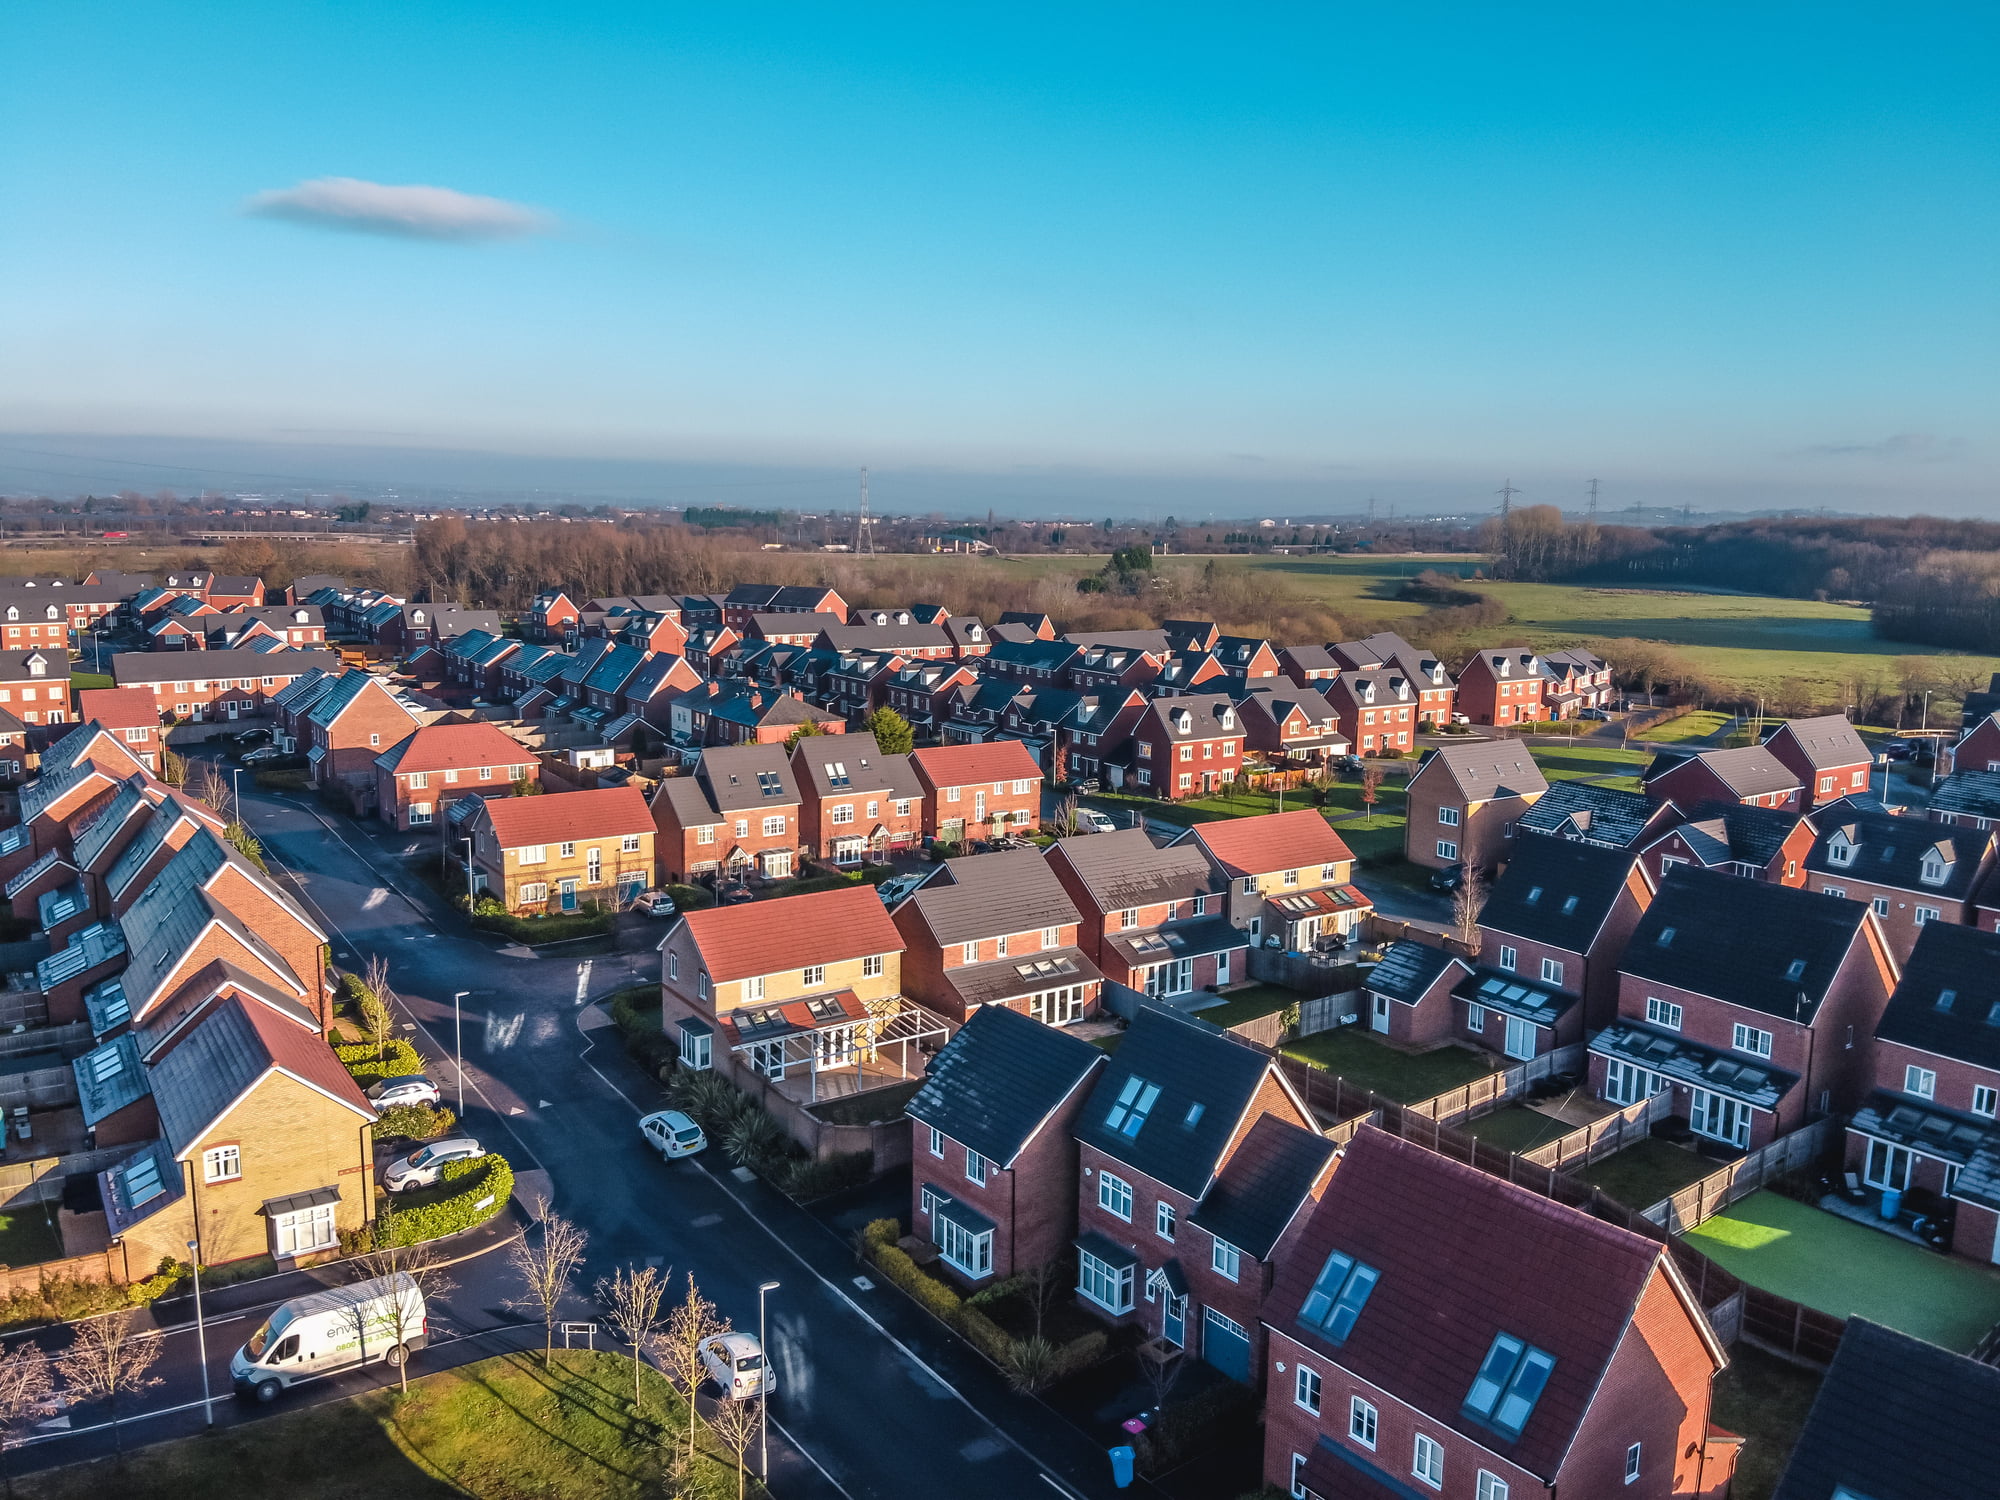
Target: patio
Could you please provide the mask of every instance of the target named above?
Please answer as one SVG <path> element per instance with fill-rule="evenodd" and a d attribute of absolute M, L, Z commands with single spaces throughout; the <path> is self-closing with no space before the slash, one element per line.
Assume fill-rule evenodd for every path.
<path fill-rule="evenodd" d="M 1969 1351 L 2000 1318 L 2000 1269 L 1937 1253 L 1769 1191 L 1759 1191 L 1686 1234 L 1683 1239 L 1747 1283 L 1837 1317 L 1862 1316 L 1961 1353 Z"/>

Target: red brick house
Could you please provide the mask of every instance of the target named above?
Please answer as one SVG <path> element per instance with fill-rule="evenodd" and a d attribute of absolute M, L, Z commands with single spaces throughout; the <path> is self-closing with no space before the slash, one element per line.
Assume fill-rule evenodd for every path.
<path fill-rule="evenodd" d="M 1467 659 L 1458 674 L 1454 708 L 1472 723 L 1503 726 L 1542 721 L 1547 717 L 1542 695 L 1549 682 L 1538 654 L 1523 645 L 1481 650 Z"/>
<path fill-rule="evenodd" d="M 157 701 L 149 690 L 137 687 L 83 689 L 77 693 L 80 721 L 99 725 L 118 739 L 124 748 L 154 774 L 158 774 L 163 743 Z"/>
<path fill-rule="evenodd" d="M 1975 924 L 1974 899 L 1995 866 L 1996 833 L 1955 827 L 1834 804 L 1813 816 L 1820 833 L 1807 859 L 1805 885 L 1809 890 L 1868 902 L 1897 962 L 1908 959 L 1927 923 Z"/>
<path fill-rule="evenodd" d="M 0 652 L 0 711 L 7 711 L 27 726 L 68 723 L 71 712 L 70 660 L 67 651 L 58 647 Z"/>
<path fill-rule="evenodd" d="M 1630 1232 L 1366 1125 L 1356 1135 L 1295 1246 L 1286 1254 L 1264 1316 L 1269 1332 L 1264 1479 L 1283 1493 L 1312 1500 L 1443 1495 L 1472 1500 L 1611 1500 L 1725 1500 L 1741 1440 L 1711 1424 L 1711 1385 L 1727 1356 L 1664 1243 Z"/>
<path fill-rule="evenodd" d="M 732 589 L 722 600 L 723 623 L 740 633 L 747 630 L 752 616 L 758 613 L 825 614 L 845 620 L 850 616 L 850 606 L 836 590 L 821 586 L 784 586 L 761 584 L 743 584 Z"/>
<path fill-rule="evenodd" d="M 1513 846 L 1515 826 L 1548 789 L 1548 784 L 1526 747 L 1515 741 L 1475 741 L 1425 750 L 1420 764 L 1407 785 L 1405 856 L 1411 863 L 1434 869 L 1458 864 L 1488 872 L 1504 859 Z"/>
<path fill-rule="evenodd" d="M 312 783 L 322 791 L 342 794 L 357 817 L 372 811 L 377 788 L 376 759 L 415 731 L 421 723 L 415 710 L 393 692 L 385 680 L 351 668 L 334 681 L 305 716 L 302 738 Z"/>
<path fill-rule="evenodd" d="M 1929 820 L 1950 826 L 1968 827 L 1983 830 L 2000 826 L 2000 772 L 1961 769 L 1942 779 L 1932 791 L 1926 814 Z"/>
<path fill-rule="evenodd" d="M 1873 758 L 1865 742 L 1842 714 L 1786 721 L 1765 743 L 1765 748 L 1802 782 L 1801 809 L 1811 810 L 1828 802 L 1867 791 Z"/>
<path fill-rule="evenodd" d="M 1001 1005 L 973 1014 L 932 1061 L 924 1083 L 907 1107 L 912 1129 L 912 1199 L 910 1221 L 913 1232 L 937 1245 L 945 1267 L 968 1285 L 1005 1279 L 1064 1257 L 1076 1233 L 1078 1167 L 1075 1128 L 1091 1080 L 1106 1060 L 1106 1053 L 1077 1037 L 1036 1023 Z"/>
<path fill-rule="evenodd" d="M 1216 873 L 1200 849 L 1185 843 L 1156 849 L 1143 830 L 1129 829 L 1062 839 L 1046 853 L 1050 865 L 1080 912 L 1078 945 L 1107 978 L 1160 999 L 1223 986 L 1247 976 L 1248 933 L 1234 925 L 1227 914 L 1228 882 Z"/>
<path fill-rule="evenodd" d="M 560 589 L 540 593 L 532 600 L 528 614 L 521 622 L 523 635 L 532 641 L 559 645 L 574 638 L 578 632 L 581 613 L 579 605 Z"/>
<path fill-rule="evenodd" d="M 1467 1031 L 1464 1014 L 1468 1003 L 1456 1000 L 1455 989 L 1474 972 L 1470 964 L 1440 947 L 1407 938 L 1388 945 L 1378 963 L 1365 975 L 1362 1018 L 1368 1029 L 1401 1048 L 1427 1050 L 1444 1045 Z M 1475 1039 L 1484 1040 L 1488 1029 L 1484 1027 Z"/>
<path fill-rule="evenodd" d="M 1325 697 L 1335 710 L 1339 733 L 1362 755 L 1402 755 L 1413 748 L 1418 727 L 1416 719 L 1418 699 L 1416 687 L 1400 669 L 1386 668 L 1343 672 L 1328 688 Z"/>
<path fill-rule="evenodd" d="M 1735 802 L 1790 811 L 1803 811 L 1804 778 L 1762 745 L 1688 753 L 1675 750 L 1659 750 L 1641 775 L 1647 795 L 1657 801 L 1672 801 L 1687 809 L 1713 801 Z"/>
<path fill-rule="evenodd" d="M 540 766 L 532 752 L 488 722 L 436 724 L 419 728 L 376 758 L 376 815 L 399 831 L 430 826 L 441 819 L 445 806 L 463 796 L 512 796 L 516 783 L 540 784 Z"/>
<path fill-rule="evenodd" d="M 264 606 L 266 599 L 266 588 L 260 577 L 216 574 L 210 577 L 203 597 L 210 604 L 223 611 L 253 610 Z"/>
<path fill-rule="evenodd" d="M 1323 769 L 1326 762 L 1349 752 L 1350 742 L 1339 730 L 1339 710 L 1322 692 L 1287 684 L 1283 687 L 1255 686 L 1237 704 L 1245 735 L 1245 747 L 1272 765 Z"/>
<path fill-rule="evenodd" d="M 1295 685 L 1321 691 L 1343 670 L 1343 665 L 1326 646 L 1303 644 L 1284 646 L 1278 652 L 1281 670 Z"/>
<path fill-rule="evenodd" d="M 1855 1110 L 1871 1083 L 1870 1043 L 1895 981 L 1895 962 L 1866 903 L 1683 867 L 1670 872 L 1625 948 L 1617 1017 L 1589 1043 L 1591 1091 L 1608 1102 L 1624 1106 L 1671 1088 L 1674 1110 L 1699 1137 L 1736 1150 L 1754 1150 L 1802 1126 L 1814 1115 Z"/>
<path fill-rule="evenodd" d="M 1114 1324 L 1139 1324 L 1167 1358 L 1182 1349 L 1239 1382 L 1257 1384 L 1263 1367 L 1263 1307 L 1277 1266 L 1296 1242 L 1335 1165 L 1335 1150 L 1272 1058 L 1198 1021 L 1150 1005 L 1139 1010 L 1118 1050 L 1096 1075 L 1076 1127 L 1078 1145 L 1078 1302 Z"/>
<path fill-rule="evenodd" d="M 1172 843 L 1200 851 L 1227 893 L 1225 907 L 1229 919 L 1254 945 L 1274 938 L 1289 952 L 1311 951 L 1324 937 L 1346 939 L 1374 905 L 1353 883 L 1354 854 L 1322 815 L 1311 808 L 1194 825 Z"/>
<path fill-rule="evenodd" d="M 1024 744 L 1016 740 L 998 740 L 985 743 L 917 748 L 909 757 L 923 791 L 923 828 L 926 835 L 946 844 L 999 833 L 1025 834 L 1039 827 L 1042 770 Z"/>
<path fill-rule="evenodd" d="M 934 738 L 961 689 L 974 687 L 980 680 L 973 668 L 951 662 L 921 661 L 906 664 L 890 671 L 883 683 L 883 703 L 902 716 L 920 736 Z"/>
<path fill-rule="evenodd" d="M 1450 723 L 1455 711 L 1456 683 L 1442 661 L 1431 653 L 1419 649 L 1394 632 L 1382 632 L 1351 642 L 1337 643 L 1325 649 L 1330 663 L 1338 670 L 1364 671 L 1391 668 L 1399 669 L 1417 690 L 1417 724 L 1432 726 Z M 1299 648 L 1310 652 L 1318 648 Z"/>
<path fill-rule="evenodd" d="M 2000 711 L 1978 719 L 1945 754 L 1939 768 L 1945 774 L 1962 771 L 2000 772 Z"/>
<path fill-rule="evenodd" d="M 1673 803 L 1655 804 L 1667 817 L 1656 832 L 1640 846 L 1641 858 L 1655 885 L 1673 868 L 1686 865 L 1789 886 L 1804 886 L 1807 881 L 1806 863 L 1818 835 L 1814 821 L 1803 813 L 1723 800 L 1696 805 L 1683 821 Z"/>
<path fill-rule="evenodd" d="M 314 672 L 339 673 L 342 665 L 336 652 L 315 649 L 258 651 L 247 647 L 184 653 L 121 652 L 110 660 L 116 686 L 143 688 L 151 693 L 162 721 L 221 722 L 261 718 L 268 714 L 274 699 L 301 677 Z"/>
<path fill-rule="evenodd" d="M 693 775 L 664 778 L 651 799 L 651 814 L 658 833 L 657 846 L 661 879 L 677 882 L 716 878 L 777 880 L 792 876 L 802 840 L 801 817 L 804 798 L 782 745 L 745 745 L 707 749 Z"/>
<path fill-rule="evenodd" d="M 906 755 L 885 755 L 871 733 L 802 737 L 791 753 L 793 778 L 802 795 L 799 844 L 813 856 L 846 867 L 867 861 L 884 862 L 894 853 L 907 851 L 922 841 L 924 793 Z"/>
<path fill-rule="evenodd" d="M 825 735 L 845 734 L 847 724 L 844 716 L 807 703 L 796 691 L 772 689 L 741 682 L 710 681 L 673 698 L 668 717 L 674 733 L 681 734 L 684 720 L 690 743 L 700 745 L 781 745 L 804 725 L 813 724 Z"/>
<path fill-rule="evenodd" d="M 1920 1190 L 1952 1202 L 1952 1252 L 1981 1263 L 2000 1263 L 2000 1041 L 1991 1017 L 2000 1000 L 2000 934 L 1940 923 L 1925 926 L 1875 1031 L 1872 1093 L 1847 1124 L 1847 1164 L 1868 1188 L 1905 1193 Z"/>
<path fill-rule="evenodd" d="M 903 961 L 904 989 L 934 1012 L 960 1022 L 981 1009 L 1009 1008 L 1049 1026 L 1063 1026 L 1089 1017 L 1097 1011 L 1103 975 L 1079 946 L 1081 913 L 1038 850 L 1012 850 L 948 860 L 890 914 L 907 945 Z"/>
<path fill-rule="evenodd" d="M 1184 694 L 1153 701 L 1133 722 L 1127 744 L 1116 754 L 1123 765 L 1126 788 L 1172 800 L 1211 795 L 1241 775 L 1246 732 L 1231 697 L 1225 694 Z"/>

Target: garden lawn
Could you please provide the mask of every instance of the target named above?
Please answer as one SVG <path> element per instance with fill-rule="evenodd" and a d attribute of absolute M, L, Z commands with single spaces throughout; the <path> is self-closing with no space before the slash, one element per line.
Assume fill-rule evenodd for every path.
<path fill-rule="evenodd" d="M 63 1250 L 59 1236 L 41 1206 L 31 1204 L 0 1215 L 0 1265 L 11 1267 L 33 1265 L 62 1258 Z"/>
<path fill-rule="evenodd" d="M 73 671 L 70 675 L 70 685 L 76 690 L 110 689 L 116 685 L 113 675 L 78 671 Z"/>
<path fill-rule="evenodd" d="M 1669 743 L 1682 744 L 1706 738 L 1716 733 L 1731 721 L 1732 716 L 1714 711 L 1698 710 L 1634 734 L 1633 739 L 1654 743 Z"/>
<path fill-rule="evenodd" d="M 1223 1005 L 1210 1007 L 1196 1012 L 1200 1019 L 1225 1029 L 1275 1013 L 1306 998 L 1299 993 L 1276 985 L 1259 984 L 1231 992 Z"/>
<path fill-rule="evenodd" d="M 2000 1271 L 1941 1254 L 1768 1191 L 1759 1191 L 1685 1235 L 1685 1240 L 1746 1282 L 1839 1318 L 1862 1316 L 1963 1354 L 2000 1320 Z"/>
<path fill-rule="evenodd" d="M 1617 1201 L 1636 1211 L 1646 1209 L 1682 1188 L 1720 1169 L 1719 1164 L 1665 1141 L 1648 1139 L 1572 1171 Z"/>
<path fill-rule="evenodd" d="M 1740 1340 L 1730 1351 L 1730 1366 L 1714 1380 L 1711 1418 L 1717 1425 L 1746 1438 L 1731 1490 L 1731 1500 L 1768 1500 L 1799 1435 L 1823 1378 L 1819 1371 L 1800 1367 Z"/>
<path fill-rule="evenodd" d="M 1579 1128 L 1541 1112 L 1518 1105 L 1510 1105 L 1487 1115 L 1459 1123 L 1457 1128 L 1473 1135 L 1485 1143 L 1510 1152 L 1528 1152 Z"/>
<path fill-rule="evenodd" d="M 1401 1103 L 1420 1102 L 1495 1072 L 1497 1060 L 1465 1048 L 1448 1046 L 1420 1054 L 1403 1053 L 1375 1041 L 1356 1028 L 1343 1028 L 1300 1039 L 1284 1047 L 1285 1053 Z"/>
<path fill-rule="evenodd" d="M 122 1500 L 183 1500 L 187 1496 L 243 1493 L 249 1476 L 279 1477 L 288 1500 L 441 1500 L 447 1497 L 533 1497 L 537 1500 L 642 1500 L 661 1495 L 659 1430 L 631 1417 L 632 1365 L 614 1354 L 557 1351 L 554 1369 L 544 1372 L 536 1353 L 500 1356 L 413 1380 L 407 1401 L 388 1389 L 134 1451 L 115 1478 L 112 1459 L 65 1467 L 14 1481 L 21 1500 L 92 1500 L 115 1493 Z M 695 1484 L 682 1492 L 706 1500 L 732 1500 L 738 1490 L 734 1459 L 717 1457 L 719 1447 L 700 1457 Z M 644 1371 L 648 1415 L 679 1414 L 681 1405 L 660 1374 Z M 764 1493 L 752 1477 L 748 1494 Z"/>

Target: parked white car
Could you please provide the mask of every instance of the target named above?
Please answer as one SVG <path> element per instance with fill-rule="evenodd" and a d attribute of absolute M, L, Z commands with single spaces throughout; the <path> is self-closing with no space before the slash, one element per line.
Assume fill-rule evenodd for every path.
<path fill-rule="evenodd" d="M 430 1143 L 390 1164 L 384 1173 L 384 1187 L 392 1194 L 432 1185 L 439 1181 L 445 1164 L 455 1161 L 476 1159 L 487 1154 L 476 1139 L 459 1135 Z"/>
<path fill-rule="evenodd" d="M 1116 831 L 1116 825 L 1110 817 L 1101 811 L 1086 808 L 1078 811 L 1076 820 L 1079 833 L 1103 833 Z"/>
<path fill-rule="evenodd" d="M 693 1155 L 705 1149 L 707 1142 L 703 1128 L 682 1111 L 666 1110 L 645 1115 L 639 1122 L 643 1138 L 669 1160 Z"/>
<path fill-rule="evenodd" d="M 379 1110 L 399 1105 L 437 1105 L 441 1100 L 441 1091 L 433 1080 L 424 1075 L 416 1074 L 382 1079 L 368 1088 L 366 1094 L 370 1102 Z"/>
<path fill-rule="evenodd" d="M 775 1392 L 775 1373 L 767 1367 L 759 1340 L 749 1333 L 729 1332 L 706 1339 L 699 1346 L 700 1356 L 710 1378 L 717 1384 L 724 1399 L 740 1400 L 767 1396 Z"/>

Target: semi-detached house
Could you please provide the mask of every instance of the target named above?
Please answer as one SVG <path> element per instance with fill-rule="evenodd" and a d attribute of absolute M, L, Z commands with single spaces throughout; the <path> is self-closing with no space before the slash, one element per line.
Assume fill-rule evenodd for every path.
<path fill-rule="evenodd" d="M 1230 922 L 1256 944 L 1278 943 L 1289 952 L 1311 951 L 1324 939 L 1347 940 L 1360 919 L 1373 911 L 1372 901 L 1352 884 L 1354 855 L 1324 817 L 1312 809 L 1197 824 L 1172 842 L 1199 851 L 1228 890 L 1224 905 Z"/>
<path fill-rule="evenodd" d="M 570 914 L 600 904 L 628 905 L 654 882 L 656 829 L 644 798 L 637 788 L 629 785 L 534 796 L 484 798 L 462 825 L 461 839 L 469 839 L 473 886 L 500 901 L 511 915 Z"/>
<path fill-rule="evenodd" d="M 1081 914 L 1078 944 L 1108 979 L 1161 999 L 1222 986 L 1245 976 L 1250 935 L 1231 921 L 1227 907 L 1228 881 L 1214 870 L 1200 849 L 1184 843 L 1157 849 L 1142 829 L 1129 829 L 1062 839 L 1048 850 L 1046 858 Z"/>
<path fill-rule="evenodd" d="M 1972 924 L 1974 898 L 1995 867 L 1996 833 L 1857 809 L 1836 803 L 1812 814 L 1819 833 L 1805 864 L 1806 889 L 1868 902 L 1897 961 L 1907 959 L 1927 925 L 1934 923 Z"/>
<path fill-rule="evenodd" d="M 491 797 L 516 795 L 517 787 L 538 785 L 540 765 L 531 752 L 490 723 L 431 724 L 417 729 L 376 759 L 376 814 L 399 831 L 434 825 L 449 803 L 468 795 Z"/>
<path fill-rule="evenodd" d="M 892 854 L 908 851 L 922 840 L 923 788 L 905 755 L 884 755 L 872 733 L 802 737 L 791 753 L 791 768 L 801 795 L 799 843 L 813 856 L 844 867 L 869 861 L 884 863 Z"/>
<path fill-rule="evenodd" d="M 1212 795 L 1240 775 L 1246 732 L 1230 695 L 1205 693 L 1179 695 L 1154 701 L 1134 720 L 1126 746 L 1118 755 L 1123 766 L 1114 771 L 1114 782 L 1121 772 L 1136 789 L 1173 800 Z"/>

